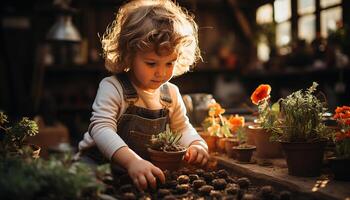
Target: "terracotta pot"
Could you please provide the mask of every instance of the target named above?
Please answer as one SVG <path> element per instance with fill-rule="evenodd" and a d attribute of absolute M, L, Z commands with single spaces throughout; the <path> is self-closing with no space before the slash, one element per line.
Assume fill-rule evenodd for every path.
<path fill-rule="evenodd" d="M 323 161 L 323 157 L 324 149 L 326 142 L 324 141 L 320 141 L 318 142 L 293 142 L 295 143 L 289 142 L 281 142 L 283 150 L 284 150 L 288 168 L 288 172 L 290 175 L 297 176 L 308 177 L 319 176 L 321 169 Z"/>
<path fill-rule="evenodd" d="M 216 136 L 212 136 L 210 135 L 206 132 L 201 132 L 199 133 L 201 137 L 205 140 L 208 146 L 208 149 L 209 153 L 214 152 L 218 149 L 216 147 L 217 145 L 217 141 L 218 137 Z"/>
<path fill-rule="evenodd" d="M 250 145 L 254 145 L 255 147 L 255 141 L 254 137 L 255 133 L 254 135 L 254 130 L 247 128 L 251 125 L 253 125 L 256 123 L 251 122 L 247 122 L 244 127 L 244 128 L 246 135 L 247 139 L 246 144 Z"/>
<path fill-rule="evenodd" d="M 341 158 L 333 157 L 328 159 L 330 167 L 334 175 L 334 179 L 336 180 L 343 181 L 350 181 L 350 170 L 349 172 L 350 166 L 350 158 Z"/>
<path fill-rule="evenodd" d="M 220 138 L 218 137 L 216 141 L 216 147 L 218 152 L 221 153 L 225 153 L 225 142 L 226 138 Z"/>
<path fill-rule="evenodd" d="M 271 142 L 270 139 L 271 133 L 268 132 L 262 128 L 258 125 L 249 125 L 248 127 L 249 131 L 253 136 L 255 145 L 257 149 L 255 153 L 256 157 L 264 159 L 275 158 L 279 158 L 283 157 L 283 153 L 281 145 L 279 142 Z"/>
<path fill-rule="evenodd" d="M 256 147 L 252 145 L 247 145 L 249 146 L 242 147 L 236 146 L 232 148 L 235 151 L 237 158 L 238 161 L 243 162 L 249 163 L 251 160 L 252 155 L 254 150 L 256 150 Z"/>
<path fill-rule="evenodd" d="M 230 158 L 236 159 L 236 155 L 232 148 L 233 147 L 238 146 L 239 144 L 239 143 L 238 139 L 234 138 L 226 138 L 225 143 L 225 150 L 227 154 Z"/>
<path fill-rule="evenodd" d="M 175 152 L 170 152 L 158 151 L 148 148 L 147 150 L 149 154 L 151 162 L 158 167 L 163 170 L 177 171 L 175 170 L 177 170 L 181 167 L 183 158 L 186 152 L 186 149 L 181 151 Z"/>

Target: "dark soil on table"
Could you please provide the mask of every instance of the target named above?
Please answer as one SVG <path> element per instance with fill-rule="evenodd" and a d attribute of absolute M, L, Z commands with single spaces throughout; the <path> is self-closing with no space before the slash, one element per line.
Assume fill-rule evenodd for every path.
<path fill-rule="evenodd" d="M 202 169 L 193 169 L 184 168 L 173 172 L 165 171 L 166 181 L 164 184 L 159 183 L 156 190 L 149 190 L 142 192 L 138 191 L 132 183 L 131 179 L 126 175 L 120 176 L 116 178 L 107 190 L 106 193 L 118 199 L 124 200 L 143 199 L 162 199 L 169 200 L 176 199 L 189 200 L 196 199 L 205 200 L 209 199 L 226 200 L 285 200 L 294 199 L 301 200 L 302 198 L 297 197 L 292 193 L 284 189 L 277 188 L 271 185 L 257 184 L 250 178 L 239 176 L 225 169 L 214 170 L 206 171 Z"/>

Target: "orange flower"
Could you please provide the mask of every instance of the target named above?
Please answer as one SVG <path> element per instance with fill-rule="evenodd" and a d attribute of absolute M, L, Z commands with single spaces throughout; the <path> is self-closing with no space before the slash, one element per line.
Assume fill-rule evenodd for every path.
<path fill-rule="evenodd" d="M 216 117 L 224 113 L 225 112 L 225 108 L 224 110 L 220 105 L 221 104 L 215 103 L 213 103 L 209 105 L 209 113 L 208 111 L 209 116 L 214 117 Z"/>
<path fill-rule="evenodd" d="M 220 130 L 220 125 L 218 124 L 214 124 L 208 128 L 208 131 L 210 135 L 215 136 L 213 135 L 218 135 L 218 134 Z"/>
<path fill-rule="evenodd" d="M 260 84 L 255 90 L 251 96 L 251 100 L 253 104 L 258 105 L 260 101 L 270 98 L 271 86 L 267 84 Z"/>
<path fill-rule="evenodd" d="M 230 124 L 231 129 L 232 131 L 236 131 L 239 127 L 243 127 L 245 122 L 245 120 L 243 116 L 236 115 L 234 116 L 231 115 L 228 120 L 228 121 Z"/>

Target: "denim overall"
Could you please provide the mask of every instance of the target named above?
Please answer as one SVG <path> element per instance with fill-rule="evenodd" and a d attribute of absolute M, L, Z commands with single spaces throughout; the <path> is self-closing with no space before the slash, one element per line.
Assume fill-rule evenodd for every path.
<path fill-rule="evenodd" d="M 135 89 L 131 83 L 126 73 L 122 73 L 122 74 L 115 75 L 120 82 L 123 89 L 124 99 L 128 102 L 129 106 L 126 110 L 117 121 L 117 131 L 120 137 L 125 141 L 128 146 L 140 156 L 144 159 L 149 160 L 149 157 L 147 151 L 147 146 L 152 135 L 158 134 L 166 129 L 166 126 L 169 122 L 169 112 L 168 108 L 171 104 L 172 101 L 170 96 L 169 89 L 167 84 L 163 84 L 160 89 L 160 102 L 164 108 L 156 110 L 152 110 L 144 108 L 134 105 L 134 104 L 138 99 L 138 95 Z M 99 151 L 95 145 L 89 149 L 85 150 L 83 154 L 93 160 L 98 164 L 102 164 L 108 162 L 108 161 Z M 114 166 L 112 168 L 118 167 L 120 166 Z"/>

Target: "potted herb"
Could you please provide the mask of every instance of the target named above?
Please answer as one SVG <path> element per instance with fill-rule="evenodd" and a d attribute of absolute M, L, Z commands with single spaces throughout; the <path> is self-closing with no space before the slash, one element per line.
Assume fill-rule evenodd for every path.
<path fill-rule="evenodd" d="M 329 159 L 330 167 L 334 174 L 334 178 L 337 180 L 350 181 L 350 171 L 349 173 L 350 165 L 350 107 L 348 106 L 336 107 L 334 118 L 337 122 L 340 128 L 341 129 L 334 134 L 335 152 L 335 156 Z"/>
<path fill-rule="evenodd" d="M 301 90 L 294 92 L 285 98 L 279 100 L 281 109 L 279 117 L 272 123 L 267 126 L 268 130 L 272 132 L 272 138 L 280 142 L 284 151 L 287 160 L 288 172 L 290 175 L 301 176 L 319 176 L 322 165 L 324 149 L 326 142 L 330 135 L 330 129 L 323 123 L 323 114 L 327 110 L 324 102 L 323 102 L 314 94 L 318 85 L 315 81 L 312 86 L 305 91 Z"/>
<path fill-rule="evenodd" d="M 237 131 L 237 138 L 239 142 L 239 145 L 235 146 L 232 147 L 233 153 L 238 161 L 245 163 L 250 163 L 253 152 L 254 151 L 256 150 L 256 146 L 252 145 L 246 143 L 247 139 L 246 133 L 244 129 L 243 128 L 239 128 Z"/>
<path fill-rule="evenodd" d="M 11 126 L 8 125 L 9 123 L 7 115 L 0 111 L 0 135 L 1 133 L 0 142 L 0 153 L 2 156 L 13 155 L 13 154 L 26 156 L 29 152 L 33 158 L 38 158 L 40 151 L 40 147 L 33 144 L 27 144 L 25 141 L 27 137 L 36 135 L 38 132 L 38 127 L 35 121 L 31 120 L 24 116 L 19 122 L 17 122 Z"/>
<path fill-rule="evenodd" d="M 282 157 L 282 151 L 281 146 L 278 142 L 270 141 L 271 133 L 266 128 L 277 119 L 279 112 L 279 103 L 274 103 L 271 107 L 270 102 L 270 98 L 271 86 L 267 84 L 260 84 L 251 95 L 251 100 L 253 104 L 257 105 L 258 109 L 258 114 L 257 123 L 253 125 L 248 125 L 248 131 L 252 133 L 256 147 L 257 147 L 256 156 L 257 157 L 262 159 Z"/>
<path fill-rule="evenodd" d="M 173 171 L 178 169 L 181 165 L 183 157 L 187 149 L 183 146 L 179 144 L 179 140 L 181 139 L 182 135 L 178 133 L 175 133 L 170 130 L 169 125 L 167 125 L 166 130 L 162 132 L 157 135 L 152 135 L 149 146 L 147 149 L 152 163 L 163 170 L 169 170 Z"/>

